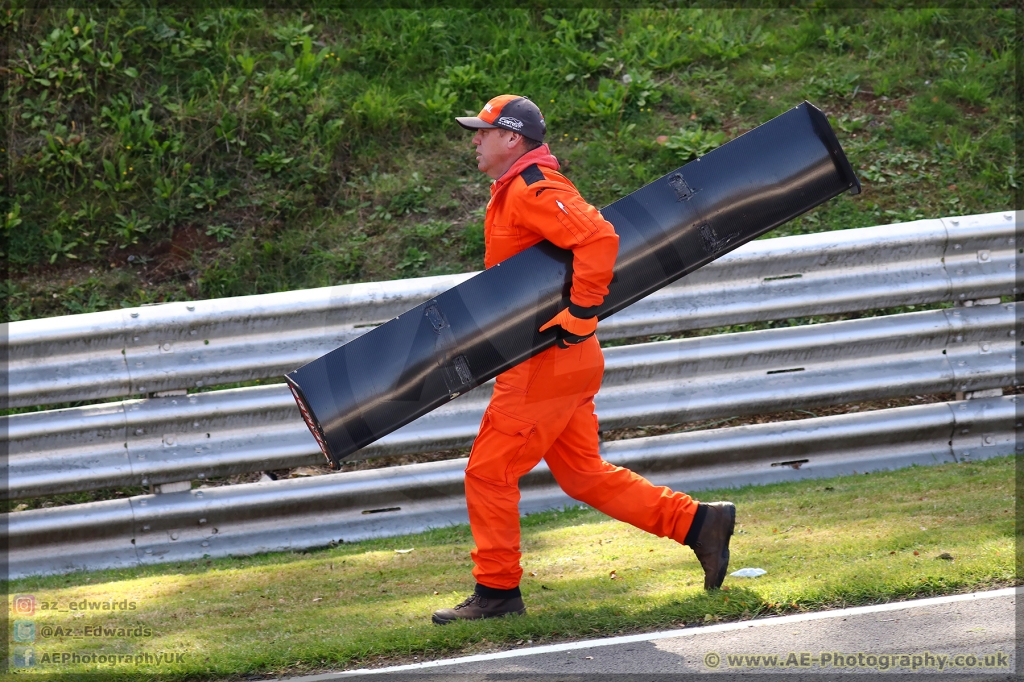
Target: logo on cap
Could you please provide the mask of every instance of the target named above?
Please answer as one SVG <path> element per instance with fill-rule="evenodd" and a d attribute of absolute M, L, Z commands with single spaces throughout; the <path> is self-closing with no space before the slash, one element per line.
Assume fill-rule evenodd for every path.
<path fill-rule="evenodd" d="M 488 112 L 491 112 L 492 110 L 491 104 L 489 103 L 488 103 L 484 105 L 484 110 Z"/>
<path fill-rule="evenodd" d="M 515 118 L 503 116 L 498 119 L 495 124 L 499 125 L 508 126 L 516 130 L 521 130 L 523 126 L 523 122 L 520 120 Z"/>

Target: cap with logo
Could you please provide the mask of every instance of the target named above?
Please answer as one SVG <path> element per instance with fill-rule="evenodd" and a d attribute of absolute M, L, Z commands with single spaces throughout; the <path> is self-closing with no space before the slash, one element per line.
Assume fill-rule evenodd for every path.
<path fill-rule="evenodd" d="M 456 121 L 463 127 L 470 130 L 496 128 L 500 128 L 519 133 L 528 138 L 538 141 L 543 141 L 546 129 L 543 115 L 537 105 L 525 97 L 507 94 L 498 96 L 487 102 L 477 117 L 456 117 Z"/>

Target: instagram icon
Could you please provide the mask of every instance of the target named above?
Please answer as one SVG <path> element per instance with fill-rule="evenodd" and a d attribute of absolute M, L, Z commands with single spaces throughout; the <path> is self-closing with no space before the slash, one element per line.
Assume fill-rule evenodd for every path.
<path fill-rule="evenodd" d="M 36 608 L 36 600 L 34 595 L 26 595 L 15 595 L 13 599 L 12 608 L 13 614 L 17 616 L 33 616 Z"/>

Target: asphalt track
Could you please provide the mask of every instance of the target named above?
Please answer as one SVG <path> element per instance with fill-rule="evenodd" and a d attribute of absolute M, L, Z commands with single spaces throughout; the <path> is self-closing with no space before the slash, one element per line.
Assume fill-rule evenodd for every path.
<path fill-rule="evenodd" d="M 934 679 L 1015 680 L 1016 598 L 1021 587 L 1000 590 L 795 615 L 628 636 L 533 647 L 406 665 L 290 678 L 292 682 L 324 682 L 351 678 L 425 681 L 530 680 L 549 682 L 632 680 L 657 681 L 716 678 L 723 680 L 756 677 L 823 680 L 850 674 L 871 674 L 873 679 Z"/>

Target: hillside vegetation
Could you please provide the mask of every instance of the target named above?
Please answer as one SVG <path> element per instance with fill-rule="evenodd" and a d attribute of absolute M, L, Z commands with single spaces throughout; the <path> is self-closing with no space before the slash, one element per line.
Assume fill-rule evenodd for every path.
<path fill-rule="evenodd" d="M 468 134 L 451 120 L 503 91 L 528 95 L 546 111 L 551 147 L 588 200 L 602 206 L 806 99 L 827 111 L 866 189 L 861 196 L 836 199 L 773 234 L 811 232 L 1013 207 L 1019 184 L 1013 161 L 1013 13 L 1009 10 L 491 10 L 262 10 L 194 5 L 190 8 L 2 10 L 0 21 L 9 36 L 3 103 L 8 119 L 4 247 L 11 277 L 3 290 L 9 320 L 94 311 L 160 301 L 229 296 L 470 270 L 482 267 L 482 214 L 489 183 L 475 168 Z"/>

